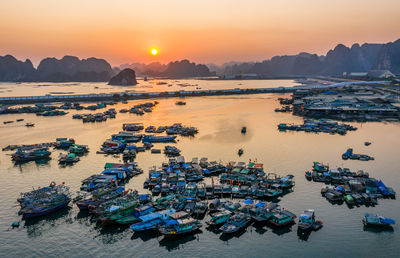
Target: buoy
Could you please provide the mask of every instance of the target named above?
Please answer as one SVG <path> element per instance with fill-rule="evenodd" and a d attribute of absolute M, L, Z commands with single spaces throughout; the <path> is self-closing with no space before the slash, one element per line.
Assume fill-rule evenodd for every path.
<path fill-rule="evenodd" d="M 15 227 L 19 227 L 20 223 L 18 222 L 14 222 L 10 225 L 14 228 Z"/>

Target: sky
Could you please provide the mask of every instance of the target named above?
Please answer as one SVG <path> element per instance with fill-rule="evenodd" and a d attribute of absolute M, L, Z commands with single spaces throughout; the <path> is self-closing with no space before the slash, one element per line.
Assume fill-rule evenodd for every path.
<path fill-rule="evenodd" d="M 400 0 L 217 0 L 52 0 L 0 0 L 0 55 L 11 54 L 22 60 L 29 58 L 36 66 L 43 57 L 55 57 L 60 58 L 65 55 L 73 55 L 83 58 L 93 57 L 104 58 L 114 66 L 126 63 L 141 62 L 166 62 L 184 59 L 206 64 L 213 63 L 220 64 L 231 61 L 262 61 L 276 55 L 293 54 L 304 52 L 323 54 L 340 43 L 350 46 L 354 43 L 386 43 L 400 38 Z M 159 48 L 159 55 L 155 56 L 150 55 L 150 50 L 153 46 Z"/>

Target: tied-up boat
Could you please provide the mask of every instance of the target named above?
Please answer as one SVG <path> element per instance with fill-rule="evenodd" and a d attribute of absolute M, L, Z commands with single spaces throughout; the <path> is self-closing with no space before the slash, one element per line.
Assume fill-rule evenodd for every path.
<path fill-rule="evenodd" d="M 367 226 L 367 225 L 383 227 L 390 227 L 390 226 L 395 224 L 395 220 L 388 218 L 382 216 L 378 214 L 374 214 L 366 213 L 363 219 L 363 223 Z"/>
<path fill-rule="evenodd" d="M 149 135 L 145 135 L 142 140 L 142 142 L 171 142 L 175 141 L 176 137 L 177 136 L 163 136 Z"/>
<path fill-rule="evenodd" d="M 192 218 L 187 218 L 189 219 L 168 220 L 167 220 L 165 225 L 159 228 L 159 232 L 166 237 L 175 237 L 188 234 L 193 233 L 199 229 L 200 229 L 202 225 L 201 225 L 199 221 L 195 220 Z"/>
<path fill-rule="evenodd" d="M 100 217 L 99 215 L 99 220 L 100 222 L 103 226 L 113 224 L 118 220 L 128 216 L 133 215 L 132 214 L 137 206 L 139 205 L 139 201 L 135 200 L 134 200 L 127 202 L 120 205 L 113 205 L 106 210 Z"/>
<path fill-rule="evenodd" d="M 208 221 L 206 223 L 211 226 L 217 226 L 226 223 L 230 218 L 232 214 L 232 212 L 225 210 L 223 211 L 214 213 L 211 215 L 211 219 Z"/>
<path fill-rule="evenodd" d="M 151 213 L 154 211 L 154 207 L 151 205 L 147 204 L 139 207 L 135 208 L 132 214 L 121 218 L 116 220 L 116 223 L 123 225 L 128 224 L 132 224 L 140 221 L 140 217 Z"/>
<path fill-rule="evenodd" d="M 135 232 L 149 230 L 153 230 L 164 224 L 169 218 L 170 220 L 170 215 L 176 212 L 176 210 L 172 209 L 169 209 L 158 212 L 152 213 L 142 216 L 139 217 L 140 222 L 133 224 L 130 228 Z"/>
<path fill-rule="evenodd" d="M 281 227 L 289 225 L 293 223 L 295 218 L 296 218 L 296 215 L 289 211 L 285 210 L 278 210 L 277 208 L 276 212 L 269 221 L 272 225 L 279 227 Z"/>
<path fill-rule="evenodd" d="M 47 147 L 43 147 L 45 148 L 39 148 L 28 150 L 24 150 L 20 148 L 12 155 L 12 160 L 16 162 L 34 161 L 35 160 L 48 159 L 51 154 Z"/>
<path fill-rule="evenodd" d="M 272 218 L 272 217 L 275 213 L 275 209 L 276 209 L 280 206 L 275 203 L 271 203 L 266 206 L 264 202 L 257 202 L 254 207 L 252 207 L 249 211 L 249 213 L 253 220 L 254 220 L 257 222 L 262 222 L 267 221 Z"/>
<path fill-rule="evenodd" d="M 322 227 L 322 221 L 318 220 L 316 222 L 315 218 L 315 214 L 314 210 L 310 209 L 306 210 L 300 215 L 298 226 L 298 229 L 301 230 L 305 231 L 308 230 L 316 230 Z"/>
<path fill-rule="evenodd" d="M 116 198 L 124 194 L 125 193 L 124 188 L 125 187 L 112 187 L 110 188 L 103 188 L 97 189 L 91 192 L 91 197 L 87 198 L 85 197 L 89 194 L 88 193 L 84 193 L 80 199 L 76 201 L 76 204 L 80 210 L 87 210 L 90 204 L 91 205 L 98 205 L 102 203 Z"/>
<path fill-rule="evenodd" d="M 230 217 L 227 223 L 224 224 L 220 229 L 223 233 L 228 234 L 234 233 L 240 230 L 240 229 L 244 229 L 249 223 L 251 221 L 251 217 L 242 213 L 238 213 Z"/>
<path fill-rule="evenodd" d="M 21 194 L 21 198 L 17 199 L 21 206 L 20 214 L 22 214 L 24 218 L 29 218 L 43 216 L 61 209 L 67 207 L 71 200 L 70 196 L 69 187 L 64 186 L 63 184 L 56 186 L 54 182 L 52 182 L 49 187 L 45 187 L 41 189 L 33 190 L 33 191 Z"/>

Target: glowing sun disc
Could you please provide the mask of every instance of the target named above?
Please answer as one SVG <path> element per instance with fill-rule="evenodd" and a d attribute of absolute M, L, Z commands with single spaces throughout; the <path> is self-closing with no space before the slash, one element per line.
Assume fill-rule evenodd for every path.
<path fill-rule="evenodd" d="M 159 49 L 153 48 L 151 50 L 151 54 L 155 56 L 156 55 L 157 55 L 159 51 L 157 50 Z"/>

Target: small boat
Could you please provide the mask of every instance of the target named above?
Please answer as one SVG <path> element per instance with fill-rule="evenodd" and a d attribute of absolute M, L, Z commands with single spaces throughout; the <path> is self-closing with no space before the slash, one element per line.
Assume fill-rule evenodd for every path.
<path fill-rule="evenodd" d="M 355 204 L 355 201 L 352 195 L 348 194 L 344 197 L 345 202 L 349 205 L 351 206 Z"/>
<path fill-rule="evenodd" d="M 374 214 L 366 213 L 363 219 L 363 221 L 364 225 L 368 225 L 384 227 L 390 226 L 395 224 L 395 220 L 381 216 L 378 214 Z"/>
<path fill-rule="evenodd" d="M 310 171 L 306 171 L 305 174 L 306 179 L 308 180 L 312 180 L 312 173 Z"/>
<path fill-rule="evenodd" d="M 329 168 L 330 167 L 319 162 L 314 162 L 313 167 L 314 170 L 318 172 L 328 172 Z"/>
<path fill-rule="evenodd" d="M 175 140 L 177 136 L 161 136 L 149 135 L 145 135 L 142 140 L 144 142 L 171 142 L 175 141 Z"/>
<path fill-rule="evenodd" d="M 278 207 L 279 206 L 275 203 L 271 203 L 266 206 L 265 203 L 261 202 L 257 202 L 254 207 L 249 210 L 249 213 L 253 220 L 254 220 L 257 222 L 262 222 L 267 221 L 272 218 L 273 214 L 274 216 L 275 211 Z"/>
<path fill-rule="evenodd" d="M 366 146 L 372 145 L 371 144 L 371 142 L 366 141 L 364 144 Z"/>
<path fill-rule="evenodd" d="M 222 205 L 220 200 L 218 199 L 213 200 L 209 205 L 209 208 L 210 212 L 214 212 L 219 210 L 221 208 L 221 204 Z"/>
<path fill-rule="evenodd" d="M 24 121 L 24 119 L 17 119 L 16 122 Z"/>
<path fill-rule="evenodd" d="M 33 127 L 36 125 L 33 123 L 26 123 L 25 126 L 28 127 Z"/>
<path fill-rule="evenodd" d="M 240 230 L 240 229 L 244 229 L 249 223 L 251 220 L 250 216 L 246 215 L 242 213 L 240 213 L 233 215 L 228 221 L 228 222 L 223 225 L 220 229 L 223 233 L 228 234 L 234 233 Z"/>
<path fill-rule="evenodd" d="M 232 214 L 232 212 L 225 210 L 223 211 L 214 213 L 210 215 L 211 217 L 212 218 L 208 221 L 206 223 L 211 226 L 215 226 L 223 224 L 227 222 L 230 218 Z"/>
<path fill-rule="evenodd" d="M 165 225 L 161 227 L 160 226 L 159 232 L 166 237 L 174 237 L 188 234 L 193 233 L 202 227 L 200 222 L 191 218 L 187 218 L 189 219 L 167 220 Z"/>
<path fill-rule="evenodd" d="M 241 147 L 238 151 L 238 155 L 241 156 L 243 153 L 244 152 L 242 148 Z"/>
<path fill-rule="evenodd" d="M 310 209 L 309 210 L 305 210 L 300 216 L 298 225 L 298 229 L 304 231 L 314 229 L 312 230 L 316 230 L 322 227 L 323 224 L 322 221 L 316 221 L 315 218 L 315 214 L 314 210 Z"/>
<path fill-rule="evenodd" d="M 269 222 L 273 225 L 279 227 L 281 227 L 289 225 L 293 223 L 295 218 L 296 218 L 296 215 L 289 211 L 285 210 L 281 210 L 279 212 L 277 209 L 277 213 L 274 214 Z"/>
<path fill-rule="evenodd" d="M 3 124 L 7 124 L 12 123 L 15 121 L 4 121 Z"/>
<path fill-rule="evenodd" d="M 132 215 L 127 216 L 116 220 L 116 223 L 123 225 L 130 224 L 132 224 L 140 221 L 140 217 L 151 213 L 154 211 L 154 207 L 151 205 L 147 205 L 149 204 L 145 205 L 135 208 L 132 214 Z"/>
<path fill-rule="evenodd" d="M 205 214 L 208 208 L 207 203 L 203 202 L 197 202 L 194 207 L 193 214 L 198 215 L 196 216 L 201 216 Z"/>
<path fill-rule="evenodd" d="M 156 229 L 160 226 L 164 224 L 169 218 L 170 220 L 170 215 L 176 212 L 174 209 L 169 209 L 158 212 L 152 213 L 139 217 L 140 221 L 140 222 L 134 224 L 130 227 L 133 231 L 137 232 L 139 231 L 152 230 Z"/>
<path fill-rule="evenodd" d="M 241 132 L 243 134 L 245 134 L 247 132 L 247 128 L 246 127 L 242 127 Z"/>

